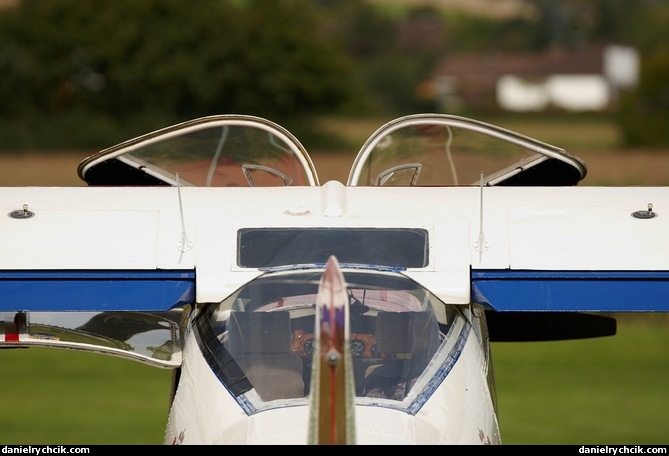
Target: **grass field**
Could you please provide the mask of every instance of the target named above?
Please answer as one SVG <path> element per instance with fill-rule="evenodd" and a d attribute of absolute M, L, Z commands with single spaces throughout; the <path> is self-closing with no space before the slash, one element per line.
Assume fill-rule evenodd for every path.
<path fill-rule="evenodd" d="M 630 316 L 623 316 L 616 336 L 594 339 L 533 343 L 494 343 L 492 347 L 497 384 L 501 433 L 504 444 L 669 444 L 669 392 L 666 387 L 669 383 L 669 320 L 662 314 L 640 319 L 624 320 Z"/>
<path fill-rule="evenodd" d="M 535 343 L 496 343 L 492 345 L 496 378 L 502 440 L 506 444 L 669 444 L 669 321 L 663 314 L 621 322 L 617 336 L 596 339 Z M 0 351 L 3 374 L 0 378 L 0 444 L 161 444 L 167 419 L 171 371 L 111 357 L 59 350 L 30 348 Z"/>
<path fill-rule="evenodd" d="M 539 343 L 497 343 L 492 346 L 497 384 L 502 442 L 508 444 L 669 444 L 669 321 L 665 315 L 649 315 L 642 318 L 623 318 L 616 336 L 598 339 Z M 0 350 L 2 373 L 0 380 L 0 444 L 161 444 L 166 423 L 171 372 L 125 360 L 89 354 L 42 349 Z M 607 122 L 549 124 L 538 122 L 516 124 L 509 120 L 503 126 L 563 147 L 586 162 L 589 174 L 581 185 L 669 185 L 669 151 L 621 150 L 615 128 Z M 76 176 L 76 165 L 93 150 L 40 153 L 0 154 L 0 186 L 53 186 L 84 185 Z M 345 180 L 356 152 L 355 148 L 341 153 L 314 153 L 313 157 L 322 183 L 332 179 Z M 381 125 L 381 121 L 358 121 L 351 130 L 351 124 L 329 119 L 328 126 L 338 133 L 346 129 L 352 144 L 361 145 L 365 138 Z"/>

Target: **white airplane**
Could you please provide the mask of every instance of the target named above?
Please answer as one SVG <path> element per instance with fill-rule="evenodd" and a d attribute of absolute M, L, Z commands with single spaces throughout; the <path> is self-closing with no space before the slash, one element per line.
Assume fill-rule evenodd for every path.
<path fill-rule="evenodd" d="M 424 114 L 402 117 L 380 127 L 359 150 L 346 183 L 331 181 L 321 184 L 309 153 L 291 133 L 271 121 L 252 116 L 224 115 L 201 118 L 147 134 L 102 151 L 82 161 L 77 170 L 87 187 L 0 187 L 0 203 L 7 216 L 0 218 L 0 347 L 46 347 L 94 352 L 133 360 L 174 371 L 164 444 L 501 444 L 489 342 L 573 339 L 616 334 L 615 320 L 602 312 L 669 312 L 669 187 L 581 187 L 587 167 L 564 150 L 489 124 L 450 115 Z"/>

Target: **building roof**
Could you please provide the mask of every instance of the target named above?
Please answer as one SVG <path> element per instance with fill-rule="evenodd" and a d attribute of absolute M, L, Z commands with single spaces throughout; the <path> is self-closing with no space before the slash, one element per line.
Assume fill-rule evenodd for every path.
<path fill-rule="evenodd" d="M 538 53 L 512 53 L 494 52 L 451 55 L 444 58 L 436 67 L 435 76 L 453 76 L 458 77 L 485 76 L 495 79 L 502 75 L 514 74 L 530 77 L 540 77 L 558 74 L 602 74 L 604 70 L 604 61 L 603 56 L 606 45 L 602 44 L 591 44 L 572 49 L 560 48 L 554 48 Z"/>

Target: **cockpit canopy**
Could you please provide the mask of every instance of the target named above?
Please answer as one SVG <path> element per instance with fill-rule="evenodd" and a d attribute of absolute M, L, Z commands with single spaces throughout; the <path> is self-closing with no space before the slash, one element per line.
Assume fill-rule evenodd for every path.
<path fill-rule="evenodd" d="M 543 186 L 574 185 L 586 176 L 586 166 L 577 158 L 569 155 L 562 149 L 493 125 L 457 116 L 434 114 L 416 114 L 396 119 L 379 128 L 362 147 L 355 160 L 349 175 L 347 185 L 352 186 L 444 186 L 451 185 L 524 186 Z"/>
<path fill-rule="evenodd" d="M 90 185 L 171 186 L 177 185 L 209 187 L 318 185 L 318 179 L 312 162 L 305 149 L 292 134 L 279 125 L 259 117 L 239 115 L 221 115 L 197 119 L 179 124 L 150 133 L 101 151 L 82 161 L 78 168 L 79 177 Z"/>
<path fill-rule="evenodd" d="M 250 401 L 256 408 L 263 407 L 266 402 L 305 399 L 309 393 L 314 342 L 315 305 L 322 268 L 267 273 L 244 286 L 220 304 L 207 305 L 195 323 L 206 352 L 213 356 L 205 356 L 221 381 L 241 403 Z M 345 271 L 350 313 L 350 342 L 357 396 L 361 398 L 387 399 L 392 402 L 403 402 L 410 396 L 415 400 L 417 391 L 427 386 L 418 381 L 430 363 L 455 322 L 463 318 L 464 312 L 456 306 L 448 306 L 414 281 L 396 273 L 349 269 Z"/>
<path fill-rule="evenodd" d="M 493 125 L 461 117 L 442 114 L 417 114 L 399 118 L 385 124 L 370 137 L 359 151 L 353 164 L 346 184 L 350 186 L 442 186 L 451 185 L 540 186 L 575 185 L 586 176 L 586 168 L 582 162 L 559 148 Z M 90 185 L 169 186 L 260 186 L 320 186 L 316 170 L 309 155 L 296 137 L 279 125 L 259 117 L 240 115 L 219 115 L 200 118 L 155 131 L 101 151 L 82 161 L 78 169 L 79 177 Z"/>

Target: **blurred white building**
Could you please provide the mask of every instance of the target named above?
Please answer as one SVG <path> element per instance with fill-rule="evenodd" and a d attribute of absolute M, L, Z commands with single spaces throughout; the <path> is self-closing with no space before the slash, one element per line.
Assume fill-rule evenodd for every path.
<path fill-rule="evenodd" d="M 640 67 L 640 57 L 635 49 L 627 46 L 598 44 L 585 46 L 571 50 L 559 48 L 550 50 L 540 54 L 491 54 L 454 56 L 445 58 L 438 67 L 432 82 L 432 92 L 445 111 L 456 111 L 462 107 L 492 109 L 520 112 L 538 112 L 550 110 L 581 111 L 605 111 L 614 107 L 620 90 L 635 87 L 638 82 Z"/>

